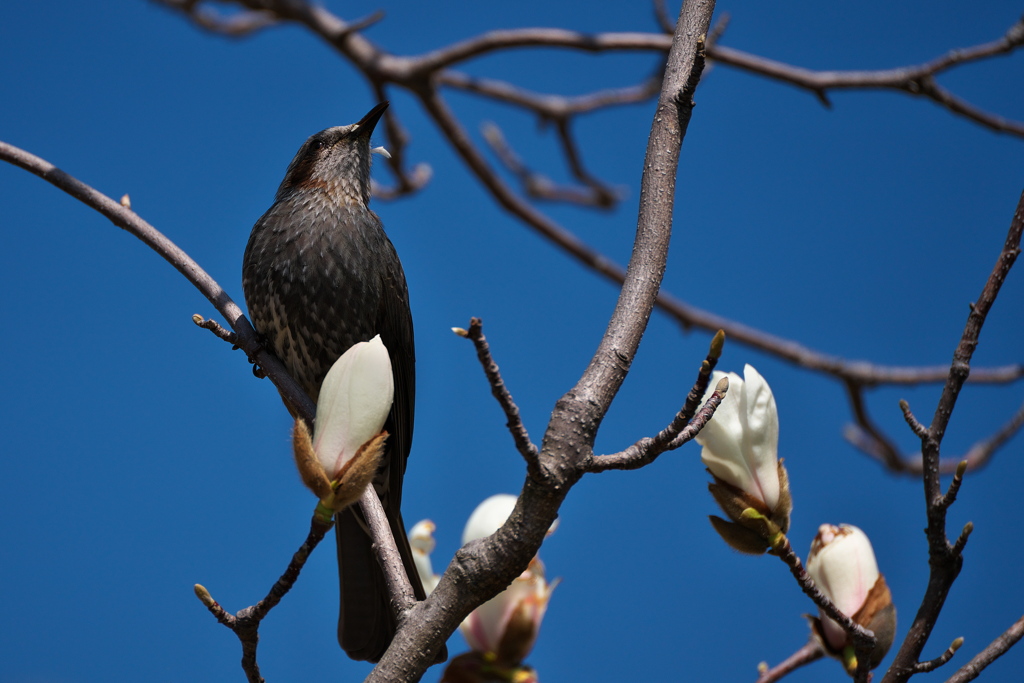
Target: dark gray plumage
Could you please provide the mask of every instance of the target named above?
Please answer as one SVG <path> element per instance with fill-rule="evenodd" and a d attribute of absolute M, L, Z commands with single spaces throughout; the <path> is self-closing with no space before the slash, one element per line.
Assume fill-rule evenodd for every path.
<path fill-rule="evenodd" d="M 389 103 L 378 104 L 356 124 L 326 129 L 310 137 L 294 157 L 279 188 L 273 205 L 254 225 L 243 259 L 243 289 L 254 327 L 315 402 L 326 373 L 341 354 L 356 343 L 380 334 L 391 358 L 395 384 L 394 404 L 384 428 L 390 433 L 384 463 L 375 481 L 406 569 L 419 599 L 425 597 L 412 558 L 400 510 L 402 482 L 412 437 L 415 384 L 414 336 L 407 289 L 402 265 L 376 214 L 370 210 L 370 135 Z M 357 506 L 336 515 L 341 604 L 338 631 L 340 645 L 354 659 L 377 661 L 391 643 L 396 627 L 383 574 Z"/>

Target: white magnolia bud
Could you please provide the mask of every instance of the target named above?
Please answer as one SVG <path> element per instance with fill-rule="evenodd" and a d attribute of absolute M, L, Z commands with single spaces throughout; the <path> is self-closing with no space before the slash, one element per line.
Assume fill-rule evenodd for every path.
<path fill-rule="evenodd" d="M 713 416 L 695 438 L 703 447 L 701 457 L 706 467 L 718 478 L 763 502 L 769 511 L 775 510 L 780 500 L 780 482 L 778 464 L 778 445 L 779 425 L 776 403 L 770 388 L 762 376 L 749 364 L 744 366 L 744 378 L 729 372 L 729 390 Z M 705 402 L 716 384 L 726 373 L 714 371 Z"/>
<path fill-rule="evenodd" d="M 335 479 L 344 464 L 354 456 L 360 447 L 381 432 L 392 405 L 394 393 L 394 383 L 389 353 L 378 335 L 369 341 L 355 344 L 336 361 L 325 377 L 320 391 L 312 440 L 313 448 L 329 479 Z"/>
<path fill-rule="evenodd" d="M 858 624 L 874 632 L 877 644 L 868 661 L 869 668 L 877 667 L 893 642 L 896 624 L 896 615 L 889 590 L 879 570 L 870 541 L 863 531 L 855 526 L 822 524 L 812 544 L 807 563 L 807 571 L 820 589 L 838 609 Z M 856 669 L 857 661 L 846 633 L 835 621 L 820 613 L 820 634 L 828 651 L 841 659 L 851 675 Z"/>
<path fill-rule="evenodd" d="M 536 639 L 551 594 L 557 582 L 546 583 L 543 564 L 535 557 L 527 568 L 507 589 L 473 611 L 459 627 L 473 651 L 493 657 L 499 665 L 509 667 L 518 666 L 529 653 Z M 467 522 L 463 535 L 463 544 L 489 536 L 504 524 L 514 509 L 518 497 L 508 494 L 497 494 L 483 501 L 474 511 Z"/>

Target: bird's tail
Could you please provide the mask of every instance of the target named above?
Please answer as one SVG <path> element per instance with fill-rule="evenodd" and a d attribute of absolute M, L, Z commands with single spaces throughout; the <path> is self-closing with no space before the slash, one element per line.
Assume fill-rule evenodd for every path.
<path fill-rule="evenodd" d="M 336 515 L 336 528 L 340 589 L 340 610 L 338 626 L 338 639 L 341 646 L 352 659 L 376 662 L 383 656 L 395 634 L 397 625 L 391 605 L 386 581 L 358 506 L 351 506 Z M 418 601 L 426 597 L 414 563 L 411 549 L 400 513 L 388 515 L 392 532 L 406 571 Z M 448 655 L 443 647 L 436 662 L 444 661 Z"/>

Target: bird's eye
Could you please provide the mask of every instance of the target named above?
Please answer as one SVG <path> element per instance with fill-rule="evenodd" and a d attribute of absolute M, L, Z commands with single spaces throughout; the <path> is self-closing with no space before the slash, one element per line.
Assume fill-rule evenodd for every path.
<path fill-rule="evenodd" d="M 319 150 L 323 149 L 326 145 L 325 141 L 321 139 L 316 139 L 318 140 L 314 140 L 311 146 L 311 150 Z"/>

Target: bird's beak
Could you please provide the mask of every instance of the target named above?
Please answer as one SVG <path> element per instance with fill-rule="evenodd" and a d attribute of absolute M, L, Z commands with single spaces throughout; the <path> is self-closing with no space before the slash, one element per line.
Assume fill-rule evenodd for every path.
<path fill-rule="evenodd" d="M 389 105 L 389 101 L 385 101 L 378 104 L 369 111 L 361 120 L 356 123 L 356 126 L 351 135 L 363 135 L 367 136 L 371 135 L 376 125 Z"/>

